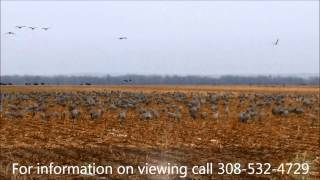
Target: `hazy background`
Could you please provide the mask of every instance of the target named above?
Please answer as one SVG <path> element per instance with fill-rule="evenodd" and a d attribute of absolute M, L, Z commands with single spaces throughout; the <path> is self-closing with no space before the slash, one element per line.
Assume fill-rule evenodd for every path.
<path fill-rule="evenodd" d="M 113 75 L 127 74 L 190 75 L 217 75 L 230 74 L 234 75 L 279 74 L 319 74 L 319 1 L 300 2 L 294 1 L 269 2 L 265 1 L 251 2 L 245 1 L 237 2 L 233 1 L 199 2 L 188 1 L 164 2 L 159 1 L 145 2 L 141 1 L 131 2 L 107 2 L 71 1 L 67 2 L 51 1 L 43 2 L 1 1 L 1 75 L 10 75 L 16 74 L 23 75 L 81 75 L 85 74 L 98 75 L 108 74 Z M 15 29 L 16 25 L 53 27 L 49 31 L 24 29 Z M 9 31 L 14 31 L 16 36 L 10 36 L 3 34 Z M 272 45 L 277 38 L 281 39 L 278 46 Z M 121 36 L 126 36 L 129 40 L 117 40 Z"/>

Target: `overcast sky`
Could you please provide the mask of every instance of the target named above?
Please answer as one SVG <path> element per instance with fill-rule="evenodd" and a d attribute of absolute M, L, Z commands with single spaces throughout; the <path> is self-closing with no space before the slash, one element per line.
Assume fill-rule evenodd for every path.
<path fill-rule="evenodd" d="M 265 1 L 251 2 L 246 1 L 238 2 L 232 1 L 200 2 L 186 1 L 164 2 L 158 1 L 146 2 L 142 1 L 108 2 L 71 1 L 65 2 L 53 1 L 43 2 L 1 1 L 1 74 L 55 75 L 60 74 L 72 75 L 87 74 L 107 74 L 116 75 L 132 73 L 141 74 L 212 75 L 232 74 L 237 75 L 260 74 L 312 74 L 319 73 L 319 1 L 269 2 Z M 14 28 L 17 25 L 21 25 L 41 27 L 53 27 L 47 31 Z M 11 36 L 4 33 L 12 30 L 17 35 Z M 278 46 L 272 45 L 278 37 L 280 40 Z M 122 36 L 127 36 L 128 40 L 118 40 Z"/>

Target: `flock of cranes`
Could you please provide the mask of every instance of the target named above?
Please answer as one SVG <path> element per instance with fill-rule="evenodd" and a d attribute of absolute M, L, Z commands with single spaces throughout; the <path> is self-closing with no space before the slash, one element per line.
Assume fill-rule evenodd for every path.
<path fill-rule="evenodd" d="M 27 28 L 33 31 L 37 29 L 41 29 L 42 30 L 47 31 L 52 28 L 48 27 L 38 27 L 28 26 L 24 26 L 18 25 L 20 26 L 15 26 L 15 28 L 20 29 L 25 29 L 23 28 L 27 29 Z M 16 33 L 12 31 L 8 31 L 10 32 L 7 32 L 4 34 L 9 35 L 15 35 Z M 127 40 L 128 38 L 124 36 L 120 37 L 117 38 L 120 40 Z"/>
<path fill-rule="evenodd" d="M 15 28 L 20 29 L 26 29 L 28 28 L 33 31 L 36 29 L 40 29 L 46 31 L 47 31 L 52 28 L 48 27 L 38 27 L 28 26 L 24 26 L 18 25 L 20 26 L 15 26 Z M 14 35 L 17 33 L 10 31 L 8 32 L 7 32 L 4 34 L 10 35 Z M 127 40 L 128 38 L 124 36 L 120 37 L 117 38 L 120 40 Z M 132 82 L 132 80 L 130 79 L 126 79 L 124 80 L 123 81 L 123 82 L 128 83 Z"/>
<path fill-rule="evenodd" d="M 14 26 L 18 29 L 28 28 L 32 30 L 33 32 L 36 29 L 40 29 L 46 31 L 47 31 L 51 28 L 49 27 L 41 27 L 25 26 Z M 4 34 L 10 35 L 14 35 L 17 33 L 10 31 Z M 279 43 L 279 38 L 272 44 L 275 46 L 277 46 Z M 122 37 L 118 37 L 119 40 L 127 40 L 128 38 L 124 36 Z M 132 82 L 132 80 L 130 79 L 126 79 L 124 80 L 123 81 L 123 82 L 128 83 Z"/>
<path fill-rule="evenodd" d="M 26 26 L 15 26 L 15 28 L 20 29 L 27 29 L 27 28 L 33 31 L 33 30 L 38 29 L 40 29 L 46 31 L 50 29 L 50 27 L 40 27 Z M 17 33 L 10 31 L 8 32 L 7 32 L 4 34 L 10 35 L 14 35 Z"/>
<path fill-rule="evenodd" d="M 28 28 L 32 30 L 32 31 L 36 29 L 41 29 L 45 31 L 46 31 L 50 29 L 50 27 L 41 27 L 25 26 L 14 26 L 19 29 Z M 10 31 L 4 34 L 10 35 L 14 35 L 17 33 Z M 277 46 L 279 43 L 279 38 L 272 44 L 275 46 Z M 122 37 L 118 37 L 119 40 L 127 40 L 128 38 L 124 36 Z"/>
<path fill-rule="evenodd" d="M 50 29 L 50 27 L 40 27 L 24 26 L 14 26 L 19 29 L 28 28 L 32 30 L 32 31 L 36 29 L 41 29 L 45 31 L 46 31 Z M 10 31 L 4 34 L 10 35 L 14 35 L 17 33 Z M 272 44 L 275 46 L 277 46 L 279 43 L 279 38 Z M 127 40 L 128 38 L 124 36 L 122 37 L 117 38 L 120 40 Z"/>

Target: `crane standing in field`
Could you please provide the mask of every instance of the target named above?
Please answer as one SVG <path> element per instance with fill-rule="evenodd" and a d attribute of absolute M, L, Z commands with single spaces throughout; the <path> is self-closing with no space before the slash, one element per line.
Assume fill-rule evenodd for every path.
<path fill-rule="evenodd" d="M 122 80 L 127 83 L 129 82 L 132 82 L 132 80 L 130 79 L 127 80 L 126 78 L 125 80 Z"/>

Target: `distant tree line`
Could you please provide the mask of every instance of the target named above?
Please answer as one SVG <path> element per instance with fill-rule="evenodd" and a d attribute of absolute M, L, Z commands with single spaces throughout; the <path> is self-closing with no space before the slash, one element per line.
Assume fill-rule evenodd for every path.
<path fill-rule="evenodd" d="M 289 76 L 241 76 L 227 75 L 218 77 L 200 76 L 171 76 L 149 75 L 131 75 L 113 76 L 109 75 L 103 76 L 66 76 L 62 75 L 56 76 L 34 76 L 6 75 L 1 77 L 1 84 L 4 85 L 71 85 L 121 85 L 125 84 L 140 85 L 319 85 L 320 81 L 319 76 L 305 78 L 301 77 Z"/>

